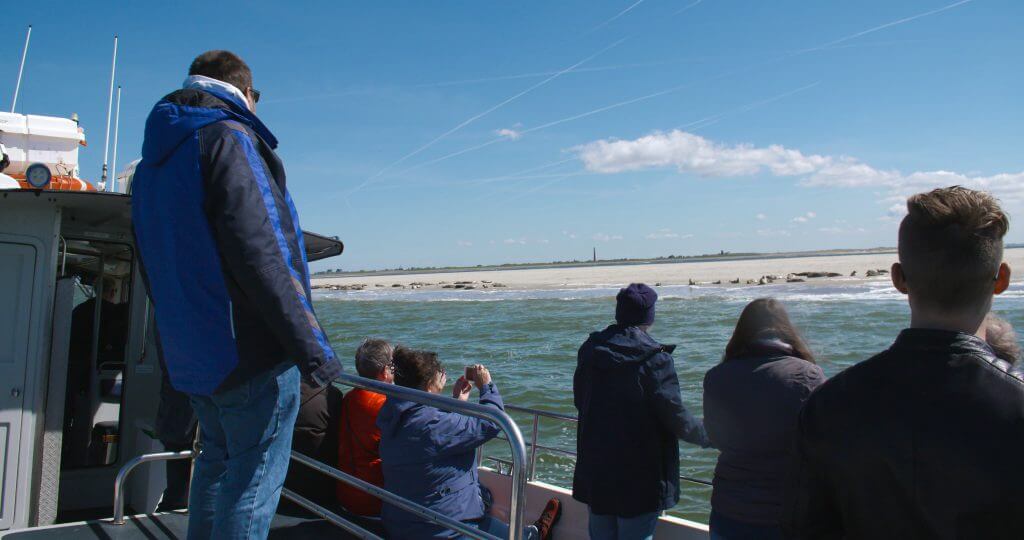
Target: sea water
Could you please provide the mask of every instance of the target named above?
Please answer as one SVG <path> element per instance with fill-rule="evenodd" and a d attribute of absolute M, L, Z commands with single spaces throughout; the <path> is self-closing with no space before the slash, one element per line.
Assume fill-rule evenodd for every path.
<path fill-rule="evenodd" d="M 342 292 L 317 292 L 315 300 L 316 310 L 337 352 L 349 368 L 356 347 L 366 337 L 379 337 L 405 346 L 436 351 L 447 368 L 450 384 L 468 364 L 481 363 L 488 367 L 507 404 L 576 415 L 572 397 L 572 379 L 578 348 L 589 334 L 613 322 L 615 284 L 593 288 L 525 291 L 497 289 L 463 291 L 379 289 Z M 817 283 L 735 287 L 658 286 L 657 320 L 650 333 L 662 343 L 678 345 L 674 355 L 685 405 L 699 417 L 702 413 L 702 383 L 705 372 L 719 361 L 742 307 L 755 298 L 772 295 L 784 302 L 828 376 L 885 349 L 908 323 L 910 313 L 904 298 L 886 281 L 839 280 Z M 706 523 L 709 511 L 710 487 L 683 481 L 681 503 L 669 513 Z M 711 481 L 718 452 L 681 443 L 681 475 Z M 573 461 L 571 457 L 538 451 L 537 479 L 562 486 L 571 487 Z M 539 425 L 539 445 L 575 451 L 575 424 L 544 418 Z M 993 310 L 1019 328 L 1024 329 L 1024 282 L 1018 282 L 996 300 Z M 508 459 L 508 443 L 497 441 L 488 444 L 485 455 Z M 528 441 L 532 431 L 532 417 L 512 413 Z M 618 439 L 607 444 L 631 444 Z"/>

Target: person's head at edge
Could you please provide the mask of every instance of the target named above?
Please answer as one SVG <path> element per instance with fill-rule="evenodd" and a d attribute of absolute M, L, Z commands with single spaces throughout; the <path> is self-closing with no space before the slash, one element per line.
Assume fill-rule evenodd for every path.
<path fill-rule="evenodd" d="M 783 304 L 774 298 L 761 298 L 753 301 L 744 308 L 738 320 L 732 336 L 726 347 L 723 357 L 723 361 L 740 358 L 757 350 L 759 343 L 769 340 L 779 340 L 791 349 L 789 355 L 816 364 L 814 356 L 791 320 Z"/>
<path fill-rule="evenodd" d="M 653 325 L 655 317 L 655 306 L 658 296 L 654 290 L 645 284 L 641 283 L 633 283 L 619 291 L 616 297 L 616 309 L 615 316 L 617 324 L 624 326 L 635 326 L 647 330 Z"/>
<path fill-rule="evenodd" d="M 440 393 L 447 381 L 445 369 L 434 352 L 414 350 L 404 347 L 398 347 L 394 352 L 394 382 L 399 385 L 432 393 Z"/>
<path fill-rule="evenodd" d="M 1001 294 L 1009 286 L 1010 268 L 1003 260 L 1003 238 L 1009 227 L 1008 219 L 995 198 L 984 192 L 953 186 L 915 195 L 907 200 L 908 213 L 900 225 L 898 246 L 899 261 L 892 266 L 892 282 L 899 291 L 909 296 L 912 327 L 959 331 L 985 337 L 984 319 L 990 310 L 994 294 Z"/>
<path fill-rule="evenodd" d="M 1008 321 L 990 313 L 986 317 L 985 321 L 986 341 L 993 350 L 997 357 L 1011 364 L 1016 364 L 1021 356 L 1021 349 L 1016 332 Z"/>
<path fill-rule="evenodd" d="M 230 84 L 239 90 L 246 98 L 250 111 L 255 112 L 256 104 L 259 100 L 259 92 L 254 89 L 252 73 L 248 65 L 238 56 L 230 51 L 222 50 L 212 50 L 203 53 L 196 57 L 191 64 L 188 72 L 188 76 L 200 75 Z"/>
<path fill-rule="evenodd" d="M 387 383 L 393 383 L 395 367 L 393 359 L 394 349 L 392 345 L 382 339 L 367 339 L 360 345 L 355 354 L 355 363 L 357 372 L 361 377 L 378 380 Z"/>

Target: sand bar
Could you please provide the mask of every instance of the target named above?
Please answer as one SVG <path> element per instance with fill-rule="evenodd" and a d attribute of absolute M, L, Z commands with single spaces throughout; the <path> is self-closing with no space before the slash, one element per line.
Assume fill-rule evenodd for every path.
<path fill-rule="evenodd" d="M 822 272 L 839 274 L 846 282 L 855 270 L 857 277 L 867 279 L 867 270 L 887 270 L 897 260 L 894 253 L 868 254 L 687 262 L 627 265 L 589 266 L 582 267 L 469 271 L 441 273 L 370 276 L 317 277 L 312 280 L 315 287 L 343 286 L 349 287 L 362 286 L 369 288 L 417 288 L 434 289 L 458 283 L 478 289 L 493 287 L 496 283 L 515 290 L 586 288 L 605 286 L 619 286 L 633 282 L 668 285 L 686 285 L 692 280 L 697 283 L 708 284 L 720 281 L 724 286 L 737 279 L 743 285 L 769 275 L 779 276 L 783 282 L 791 274 L 803 272 Z M 1024 248 L 1006 249 L 1005 260 L 1024 277 Z M 810 278 L 805 282 L 812 284 L 826 281 L 830 278 Z M 885 279 L 884 275 L 869 279 Z"/>

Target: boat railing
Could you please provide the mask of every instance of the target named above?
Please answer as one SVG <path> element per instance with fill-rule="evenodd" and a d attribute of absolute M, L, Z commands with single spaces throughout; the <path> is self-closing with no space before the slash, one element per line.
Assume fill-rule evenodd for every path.
<path fill-rule="evenodd" d="M 527 476 L 527 462 L 525 442 L 518 426 L 507 413 L 494 407 L 456 399 L 342 373 L 334 382 L 383 394 L 392 397 L 422 404 L 490 421 L 497 425 L 503 433 L 503 439 L 509 442 L 511 453 L 511 494 L 509 506 L 509 540 L 522 540 Z M 293 451 L 291 457 L 294 462 L 352 486 L 378 498 L 385 502 L 428 521 L 458 532 L 471 538 L 486 540 L 502 540 L 497 537 L 420 505 L 375 485 L 366 482 L 326 464 Z M 166 452 L 137 456 L 124 465 L 118 473 L 114 490 L 114 524 L 124 525 L 124 483 L 129 473 L 141 463 L 192 457 L 192 451 L 180 452 Z M 380 537 L 348 519 L 284 487 L 283 496 L 346 531 L 363 539 L 379 539 Z"/>
<path fill-rule="evenodd" d="M 160 461 L 167 461 L 179 459 L 191 459 L 194 453 L 190 450 L 185 451 L 165 452 L 139 455 L 126 462 L 119 470 L 115 479 L 113 507 L 113 518 L 112 523 L 116 525 L 125 525 L 125 504 L 124 485 L 129 474 L 138 466 L 144 463 Z"/>
<path fill-rule="evenodd" d="M 529 462 L 527 468 L 527 481 L 533 481 L 536 477 L 536 468 L 538 452 L 569 457 L 576 459 L 578 455 L 576 451 L 567 449 L 544 445 L 539 442 L 539 431 L 541 418 L 545 418 L 575 424 L 579 422 L 578 416 L 539 409 L 510 405 L 506 405 L 504 410 L 529 415 L 531 419 L 531 436 L 526 445 L 529 451 Z M 481 455 L 481 459 L 495 463 L 497 472 L 505 474 L 505 468 L 511 469 L 513 464 L 509 460 L 487 455 Z M 685 475 L 679 475 L 680 480 L 700 485 L 711 486 L 711 481 L 692 477 Z"/>

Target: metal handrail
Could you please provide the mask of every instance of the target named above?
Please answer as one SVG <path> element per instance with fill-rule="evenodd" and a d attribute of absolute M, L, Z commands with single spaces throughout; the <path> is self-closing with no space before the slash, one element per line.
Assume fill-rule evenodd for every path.
<path fill-rule="evenodd" d="M 535 477 L 537 450 L 573 457 L 579 457 L 577 452 L 565 449 L 545 446 L 538 443 L 539 420 L 541 417 L 576 423 L 580 422 L 578 417 L 569 414 L 511 405 L 506 405 L 505 410 L 532 415 L 532 439 L 525 444 L 530 450 L 530 459 L 528 471 L 528 480 L 533 481 Z M 680 474 L 678 479 L 696 484 L 708 486 L 714 485 L 711 481 L 691 477 Z M 490 459 L 500 464 L 505 461 L 485 455 L 485 459 Z"/>
<path fill-rule="evenodd" d="M 125 521 L 124 487 L 124 483 L 130 473 L 140 464 L 157 461 L 166 461 L 178 459 L 193 458 L 193 451 L 187 450 L 185 451 L 156 453 L 139 455 L 126 462 L 119 470 L 115 480 L 113 508 L 113 518 L 112 523 L 115 525 L 124 525 Z"/>
<path fill-rule="evenodd" d="M 353 523 L 333 512 L 317 504 L 287 488 L 282 488 L 281 495 L 291 501 L 337 526 L 347 532 L 355 535 L 361 539 L 366 540 L 383 540 L 383 538 Z"/>
<path fill-rule="evenodd" d="M 399 508 L 438 525 L 457 531 L 467 536 L 482 540 L 503 540 L 497 537 L 484 532 L 433 510 L 407 500 L 380 487 L 362 480 L 295 451 L 291 451 L 292 460 L 363 491 Z M 319 509 L 324 510 L 314 503 L 310 503 Z"/>
<path fill-rule="evenodd" d="M 523 512 L 525 508 L 526 485 L 528 476 L 526 445 L 519 427 L 505 411 L 494 407 L 456 399 L 361 377 L 342 372 L 334 381 L 350 386 L 383 394 L 388 396 L 415 402 L 493 422 L 503 431 L 509 441 L 513 466 L 511 482 L 509 540 L 523 540 Z"/>

